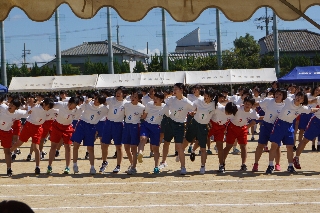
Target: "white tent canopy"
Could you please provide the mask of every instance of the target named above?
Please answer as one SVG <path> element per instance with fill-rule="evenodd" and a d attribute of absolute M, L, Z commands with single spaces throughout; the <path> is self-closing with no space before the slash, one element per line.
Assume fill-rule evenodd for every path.
<path fill-rule="evenodd" d="M 80 90 L 95 89 L 97 80 L 98 79 L 98 75 L 97 74 L 95 75 L 87 75 L 67 76 L 56 76 L 54 77 L 54 81 L 52 87 L 52 89 L 57 90 Z"/>
<path fill-rule="evenodd" d="M 227 71 L 230 71 L 231 80 L 229 84 L 233 84 L 252 83 L 266 83 L 270 82 L 277 81 L 276 73 L 274 68 L 264 68 L 260 69 L 231 69 Z"/>
<path fill-rule="evenodd" d="M 121 86 L 128 87 L 133 87 L 140 86 L 141 74 L 139 73 L 130 73 L 126 74 L 116 74 L 112 75 L 108 74 L 100 74 L 96 85 L 96 89 L 113 88 Z"/>
<path fill-rule="evenodd" d="M 207 71 L 186 71 L 186 84 L 191 84 L 189 85 L 196 84 L 208 85 L 219 84 L 230 84 L 231 80 L 230 72 L 227 70 L 211 70 Z"/>
<path fill-rule="evenodd" d="M 176 83 L 185 83 L 185 72 L 150 72 L 148 73 L 142 73 L 141 76 L 140 86 L 164 86 L 173 85 Z"/>

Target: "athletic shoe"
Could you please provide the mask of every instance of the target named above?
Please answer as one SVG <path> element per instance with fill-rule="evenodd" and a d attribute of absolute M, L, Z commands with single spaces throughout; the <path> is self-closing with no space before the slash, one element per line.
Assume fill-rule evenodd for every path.
<path fill-rule="evenodd" d="M 30 153 L 27 157 L 26 161 L 31 161 L 31 156 Z"/>
<path fill-rule="evenodd" d="M 274 166 L 271 166 L 269 165 L 266 171 L 266 174 L 272 174 L 274 171 Z"/>
<path fill-rule="evenodd" d="M 180 175 L 186 175 L 187 172 L 185 167 L 181 167 Z"/>
<path fill-rule="evenodd" d="M 232 154 L 240 154 L 241 153 L 240 150 L 236 149 L 238 148 L 233 148 L 233 150 Z"/>
<path fill-rule="evenodd" d="M 247 166 L 244 164 L 242 164 L 240 170 L 243 171 L 247 171 Z"/>
<path fill-rule="evenodd" d="M 212 155 L 213 154 L 211 150 L 207 149 L 209 150 L 206 151 L 208 155 Z"/>
<path fill-rule="evenodd" d="M 141 153 L 139 153 L 137 157 L 138 162 L 141 163 L 143 162 L 143 154 Z"/>
<path fill-rule="evenodd" d="M 254 133 L 254 134 L 258 134 L 255 130 Z"/>
<path fill-rule="evenodd" d="M 37 167 L 35 169 L 35 174 L 40 174 L 40 169 L 41 168 Z"/>
<path fill-rule="evenodd" d="M 20 155 L 22 153 L 20 149 L 16 149 L 15 154 Z"/>
<path fill-rule="evenodd" d="M 85 159 L 89 159 L 89 152 L 86 151 Z"/>
<path fill-rule="evenodd" d="M 12 153 L 11 158 L 13 162 L 16 158 L 16 154 L 14 153 Z"/>
<path fill-rule="evenodd" d="M 154 156 L 154 153 L 152 152 L 151 151 L 149 156 L 152 157 Z"/>
<path fill-rule="evenodd" d="M 41 160 L 43 160 L 45 156 L 45 153 L 43 152 L 41 152 Z"/>
<path fill-rule="evenodd" d="M 94 175 L 95 173 L 96 175 L 96 169 L 94 168 L 90 168 L 90 174 Z"/>
<path fill-rule="evenodd" d="M 101 167 L 100 168 L 99 172 L 102 173 L 103 173 L 108 165 L 108 162 L 106 161 L 104 162 L 103 162 Z"/>
<path fill-rule="evenodd" d="M 190 154 L 190 159 L 192 162 L 195 161 L 196 155 L 194 152 Z"/>
<path fill-rule="evenodd" d="M 132 168 L 131 166 L 130 170 L 127 171 L 128 176 L 129 175 L 133 175 L 137 173 L 137 172 L 136 168 Z"/>
<path fill-rule="evenodd" d="M 177 155 L 175 159 L 176 162 L 179 162 L 180 160 L 179 155 Z"/>
<path fill-rule="evenodd" d="M 264 148 L 264 152 L 269 152 L 268 146 L 265 146 Z"/>
<path fill-rule="evenodd" d="M 317 151 L 316 147 L 314 146 L 316 145 L 312 145 L 312 151 Z"/>
<path fill-rule="evenodd" d="M 178 156 L 178 151 L 175 151 L 175 156 Z"/>
<path fill-rule="evenodd" d="M 293 146 L 293 151 L 294 153 L 297 149 L 297 147 L 295 146 Z"/>
<path fill-rule="evenodd" d="M 189 145 L 188 152 L 188 153 L 192 153 L 192 148 L 194 147 L 190 146 Z"/>
<path fill-rule="evenodd" d="M 201 166 L 199 174 L 200 173 L 201 174 L 205 174 L 205 167 L 203 166 Z"/>
<path fill-rule="evenodd" d="M 162 169 L 168 166 L 169 165 L 165 162 L 161 162 L 158 168 L 161 170 Z"/>
<path fill-rule="evenodd" d="M 275 171 L 281 171 L 281 168 L 279 164 L 276 164 L 275 167 Z"/>
<path fill-rule="evenodd" d="M 155 174 L 159 174 L 160 172 L 159 168 L 157 167 L 155 167 L 154 170 L 153 174 L 154 173 Z"/>
<path fill-rule="evenodd" d="M 288 171 L 290 173 L 296 173 L 296 172 L 293 166 L 288 166 L 287 172 Z"/>
<path fill-rule="evenodd" d="M 120 171 L 120 166 L 116 166 L 114 170 L 113 169 L 113 173 L 119 173 Z"/>
<path fill-rule="evenodd" d="M 300 163 L 299 162 L 299 158 L 298 157 L 294 157 L 293 160 L 294 167 L 297 169 L 301 169 Z"/>
<path fill-rule="evenodd" d="M 251 138 L 251 141 L 254 141 L 255 139 L 253 135 Z"/>
<path fill-rule="evenodd" d="M 116 151 L 113 157 L 113 158 L 117 158 L 117 151 Z"/>
<path fill-rule="evenodd" d="M 47 174 L 51 174 L 52 172 L 52 166 L 48 166 L 47 169 Z"/>
<path fill-rule="evenodd" d="M 56 150 L 55 157 L 58 157 L 60 155 L 59 150 Z"/>
<path fill-rule="evenodd" d="M 77 165 L 74 165 L 73 168 L 74 174 L 79 173 L 79 170 Z"/>
<path fill-rule="evenodd" d="M 125 171 L 126 173 L 131 169 L 132 165 L 128 166 L 128 169 Z"/>
<path fill-rule="evenodd" d="M 201 150 L 199 150 L 199 154 L 197 155 L 201 156 Z"/>
<path fill-rule="evenodd" d="M 254 163 L 252 170 L 252 172 L 258 172 L 258 164 L 256 163 Z"/>
<path fill-rule="evenodd" d="M 70 170 L 69 167 L 66 167 L 64 170 L 64 174 L 70 174 Z"/>
<path fill-rule="evenodd" d="M 11 168 L 7 169 L 7 176 L 11 177 L 13 172 Z"/>
<path fill-rule="evenodd" d="M 216 146 L 214 146 L 214 150 L 215 150 L 217 154 L 218 152 L 218 150 Z"/>
<path fill-rule="evenodd" d="M 320 145 L 317 145 L 317 151 L 320 151 Z"/>
<path fill-rule="evenodd" d="M 225 173 L 225 169 L 224 165 L 219 165 L 219 167 L 218 172 L 221 173 Z"/>

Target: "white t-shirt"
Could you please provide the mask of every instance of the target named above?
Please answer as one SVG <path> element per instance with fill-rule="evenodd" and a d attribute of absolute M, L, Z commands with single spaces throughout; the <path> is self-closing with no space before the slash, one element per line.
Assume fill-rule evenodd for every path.
<path fill-rule="evenodd" d="M 86 123 L 93 124 L 97 124 L 101 118 L 106 116 L 108 112 L 108 110 L 107 106 L 103 105 L 95 106 L 93 101 L 88 102 L 90 103 L 84 103 L 81 107 L 82 111 L 83 111 L 81 116 L 80 119 L 81 120 L 85 121 Z"/>
<path fill-rule="evenodd" d="M 83 112 L 83 109 L 80 107 L 84 104 L 81 105 L 76 107 L 77 108 L 77 112 L 76 110 L 73 120 L 79 120 Z"/>
<path fill-rule="evenodd" d="M 199 99 L 200 100 L 204 100 L 204 97 L 200 95 L 197 97 L 193 94 L 187 94 L 187 99 L 191 101 L 192 102 L 193 102 Z"/>
<path fill-rule="evenodd" d="M 162 103 L 161 106 L 156 106 L 152 100 L 151 102 L 147 103 L 146 107 L 145 108 L 145 113 L 147 113 L 147 118 L 146 116 L 145 121 L 151 124 L 155 124 L 160 125 L 164 114 L 168 115 L 168 111 L 169 111 L 168 107 L 166 104 Z"/>
<path fill-rule="evenodd" d="M 236 115 L 231 117 L 230 120 L 234 125 L 241 127 L 247 125 L 249 121 L 255 119 L 259 119 L 260 116 L 259 116 L 255 110 L 251 109 L 250 110 L 249 112 L 245 112 L 243 106 L 239 107 L 238 106 L 238 110 L 236 114 Z"/>
<path fill-rule="evenodd" d="M 181 100 L 177 99 L 175 96 L 167 100 L 167 104 L 169 108 L 170 112 L 170 114 L 169 116 L 172 120 L 183 124 L 189 111 L 194 111 L 195 109 L 195 107 L 192 102 L 185 97 L 184 96 Z"/>
<path fill-rule="evenodd" d="M 242 104 L 243 106 L 243 98 L 242 100 L 241 96 L 238 96 L 241 98 L 238 98 L 238 99 L 234 101 L 235 105 L 241 106 Z"/>
<path fill-rule="evenodd" d="M 136 124 L 140 123 L 140 120 L 142 115 L 145 108 L 145 106 L 140 103 L 139 103 L 136 105 L 134 105 L 130 102 L 124 104 L 125 118 L 125 122 L 127 123 Z"/>
<path fill-rule="evenodd" d="M 295 98 L 295 94 L 291 94 L 290 92 L 287 92 L 287 98 L 290 98 L 294 99 Z"/>
<path fill-rule="evenodd" d="M 152 98 L 151 99 L 148 93 L 147 95 L 143 96 L 141 100 L 142 103 L 145 107 L 147 104 L 148 103 L 154 100 Z"/>
<path fill-rule="evenodd" d="M 55 120 L 55 119 L 57 116 L 59 112 L 59 110 L 53 108 L 49 110 L 48 110 L 46 114 L 46 121 L 49 120 Z"/>
<path fill-rule="evenodd" d="M 128 103 L 128 101 L 124 99 L 123 101 L 117 101 L 115 96 L 111 98 L 107 98 L 106 101 L 107 105 L 108 103 L 109 109 L 107 116 L 107 119 L 114 122 L 123 122 L 124 116 L 124 104 L 127 103 Z"/>
<path fill-rule="evenodd" d="M 255 102 L 258 102 L 262 100 L 263 99 L 259 96 L 255 97 L 257 96 L 253 96 L 253 99 L 255 99 Z"/>
<path fill-rule="evenodd" d="M 41 105 L 37 105 L 33 107 L 32 106 L 31 111 L 30 109 L 31 113 L 27 119 L 27 121 L 35 125 L 42 125 L 46 120 L 46 115 L 48 111 L 44 110 L 42 106 Z"/>
<path fill-rule="evenodd" d="M 287 98 L 285 101 L 285 105 L 282 109 L 280 113 L 278 118 L 282 120 L 287 122 L 292 123 L 295 118 L 300 114 L 302 113 L 306 113 L 307 114 L 311 112 L 312 111 L 308 108 L 310 107 L 299 105 L 301 106 L 297 106 L 294 104 L 294 100 L 291 98 Z"/>
<path fill-rule="evenodd" d="M 275 102 L 275 99 L 265 98 L 265 99 L 259 102 L 259 104 L 262 109 L 265 113 L 264 119 L 263 120 L 268 123 L 272 123 L 273 124 L 279 115 L 282 109 L 285 105 L 285 103 L 284 102 L 278 103 Z"/>
<path fill-rule="evenodd" d="M 19 120 L 23 117 L 26 117 L 27 113 L 27 111 L 25 110 L 17 110 L 13 113 L 11 113 L 7 110 L 9 109 L 0 108 L 0 129 L 4 131 L 10 131 L 13 124 L 15 120 Z"/>
<path fill-rule="evenodd" d="M 75 116 L 77 112 L 80 109 L 76 108 L 72 110 L 69 110 L 68 103 L 69 102 L 57 102 L 54 104 L 54 108 L 59 110 L 59 112 L 56 118 L 56 121 L 61 124 L 64 125 L 69 125 L 71 124 L 74 119 L 75 121 Z"/>
<path fill-rule="evenodd" d="M 313 114 L 315 115 L 315 116 L 320 119 L 320 110 L 319 110 Z M 317 104 L 315 105 L 320 105 L 320 96 L 317 96 Z"/>
<path fill-rule="evenodd" d="M 320 96 L 315 97 L 310 94 L 308 96 L 307 94 L 308 100 L 312 100 L 319 97 Z M 316 103 L 314 104 L 310 104 L 307 106 L 311 109 L 312 108 L 317 108 L 315 107 L 319 104 Z"/>
<path fill-rule="evenodd" d="M 233 116 L 231 115 L 226 115 L 225 112 L 225 106 L 219 103 L 218 102 L 217 107 L 213 114 L 211 118 L 212 121 L 219 124 L 219 125 L 223 125 L 227 123 L 229 119 Z"/>
<path fill-rule="evenodd" d="M 241 100 L 241 96 L 235 95 L 231 96 L 227 96 L 230 98 L 228 100 L 230 101 L 228 102 L 232 102 L 236 104 L 236 103 L 240 98 Z"/>
<path fill-rule="evenodd" d="M 215 102 L 205 103 L 205 101 L 200 99 L 198 99 L 193 103 L 196 107 L 196 113 L 194 116 L 194 118 L 198 123 L 203 124 L 208 124 L 215 110 Z"/>

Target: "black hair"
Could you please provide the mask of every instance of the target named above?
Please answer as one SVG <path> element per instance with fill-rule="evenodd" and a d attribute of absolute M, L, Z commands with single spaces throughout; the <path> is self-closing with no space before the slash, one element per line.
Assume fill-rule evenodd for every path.
<path fill-rule="evenodd" d="M 13 105 L 18 109 L 21 105 L 21 103 L 19 99 L 13 99 L 10 103 Z"/>
<path fill-rule="evenodd" d="M 96 95 L 96 98 L 100 104 L 104 104 L 106 101 L 106 97 L 102 95 L 98 95 L 97 97 Z"/>
<path fill-rule="evenodd" d="M 214 100 L 216 95 L 212 89 L 206 89 L 203 91 L 205 95 L 206 93 L 212 100 L 213 102 Z"/>
<path fill-rule="evenodd" d="M 247 96 L 249 97 L 245 97 L 243 101 L 243 103 L 248 102 L 252 104 L 250 105 L 254 105 L 255 103 L 255 99 L 251 97 Z"/>
<path fill-rule="evenodd" d="M 98 91 L 94 92 L 94 97 L 96 97 L 100 95 Z"/>
<path fill-rule="evenodd" d="M 140 90 L 143 92 L 148 93 L 148 88 L 145 87 Z"/>
<path fill-rule="evenodd" d="M 315 86 L 317 87 L 312 88 L 311 93 L 309 93 L 313 96 L 314 96 L 315 90 L 319 87 L 320 87 L 320 86 Z M 310 87 L 309 86 L 309 88 L 310 88 Z"/>
<path fill-rule="evenodd" d="M 276 81 L 274 81 L 270 84 L 272 85 L 276 83 L 278 89 L 279 87 L 279 83 Z"/>
<path fill-rule="evenodd" d="M 79 99 L 79 103 L 82 102 L 83 104 L 84 100 L 84 97 L 83 96 L 79 96 L 78 99 Z"/>
<path fill-rule="evenodd" d="M 214 98 L 215 104 L 215 108 L 217 108 L 218 102 L 220 97 L 222 97 L 226 98 L 226 96 L 221 93 L 216 93 Z"/>
<path fill-rule="evenodd" d="M 49 108 L 52 109 L 54 105 L 54 103 L 53 99 L 49 98 L 45 98 L 41 104 L 40 103 L 41 106 L 48 105 L 49 105 Z"/>
<path fill-rule="evenodd" d="M 164 100 L 164 93 L 160 92 L 156 92 L 154 96 L 160 99 Z"/>
<path fill-rule="evenodd" d="M 135 94 L 136 92 L 138 96 L 138 101 L 142 101 L 141 100 L 143 96 L 143 95 L 140 90 L 133 89 L 131 95 Z"/>
<path fill-rule="evenodd" d="M 120 87 L 116 88 L 115 93 L 120 90 L 121 90 L 123 94 L 123 98 L 125 98 L 127 94 L 128 93 L 126 88 L 122 86 L 118 86 Z"/>
<path fill-rule="evenodd" d="M 3 102 L 5 98 L 3 95 L 0 95 L 0 102 Z"/>
<path fill-rule="evenodd" d="M 74 104 L 79 105 L 79 101 L 80 101 L 78 97 L 71 97 L 68 102 L 70 104 Z"/>
<path fill-rule="evenodd" d="M 66 94 L 66 91 L 65 90 L 61 90 L 59 94 L 62 95 L 62 94 Z"/>
<path fill-rule="evenodd" d="M 228 89 L 227 88 L 223 88 L 221 91 L 221 93 L 229 93 Z"/>
<path fill-rule="evenodd" d="M 186 86 L 182 83 L 177 83 L 173 85 L 184 91 L 185 87 Z"/>
<path fill-rule="evenodd" d="M 225 107 L 225 112 L 227 112 L 227 114 L 233 114 L 235 116 L 238 110 L 237 106 L 232 102 L 228 102 Z"/>
<path fill-rule="evenodd" d="M 87 96 L 88 100 L 89 98 L 93 99 L 94 98 L 94 94 L 92 93 L 88 93 Z"/>
<path fill-rule="evenodd" d="M 302 103 L 301 104 L 301 105 L 306 106 L 308 105 L 308 99 L 307 95 L 303 92 L 299 91 L 301 92 L 296 93 L 295 97 L 300 96 L 302 96 L 304 99 Z"/>
<path fill-rule="evenodd" d="M 18 212 L 29 213 L 34 213 L 34 211 L 26 204 L 22 202 L 18 201 L 11 200 L 9 201 L 5 200 L 0 203 L 0 212 L 7 213 L 14 213 Z"/>
<path fill-rule="evenodd" d="M 287 97 L 287 91 L 283 89 L 278 89 L 274 91 L 274 97 L 276 93 L 282 93 L 282 97 L 283 95 L 282 100 L 282 101 L 286 99 Z"/>

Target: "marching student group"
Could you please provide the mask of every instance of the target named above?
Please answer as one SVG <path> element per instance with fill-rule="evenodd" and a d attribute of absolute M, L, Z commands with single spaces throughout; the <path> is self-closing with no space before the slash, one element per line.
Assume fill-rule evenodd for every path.
<path fill-rule="evenodd" d="M 19 94 L 11 94 L 6 98 L 0 96 L 0 140 L 4 151 L 7 168 L 7 176 L 13 176 L 12 165 L 17 155 L 22 153 L 18 148 L 31 138 L 30 152 L 26 160 L 31 160 L 32 153 L 35 153 L 35 173 L 40 175 L 40 161 L 46 154 L 43 149 L 44 144 L 47 140 L 52 143 L 48 155 L 47 174 L 52 173 L 54 160 L 59 154 L 60 147 L 64 147 L 66 166 L 63 173 L 69 174 L 71 165 L 74 173 L 79 173 L 79 168 L 77 163 L 79 149 L 81 144 L 87 148 L 86 158 L 90 161 L 90 174 L 96 174 L 94 163 L 95 159 L 94 146 L 101 145 L 102 161 L 99 172 L 103 173 L 108 170 L 108 163 L 107 158 L 110 144 L 116 147 L 115 157 L 116 161 L 115 168 L 110 170 L 114 173 L 120 173 L 124 152 L 130 163 L 129 168 L 125 170 L 128 175 L 133 175 L 137 173 L 137 164 L 143 162 L 145 144 L 150 143 L 150 157 L 154 157 L 154 171 L 155 175 L 168 166 L 167 161 L 170 144 L 174 143 L 176 161 L 180 163 L 180 175 L 186 175 L 185 149 L 189 154 L 190 160 L 194 161 L 196 157 L 195 151 L 199 148 L 200 162 L 200 175 L 205 173 L 207 155 L 212 153 L 210 149 L 211 141 L 215 141 L 215 149 L 218 154 L 218 162 L 217 169 L 219 173 L 225 173 L 226 160 L 231 150 L 235 153 L 241 155 L 240 171 L 247 171 L 247 138 L 250 130 L 252 135 L 251 140 L 255 140 L 256 129 L 258 124 L 260 129 L 257 147 L 255 153 L 255 160 L 252 171 L 259 171 L 259 161 L 263 152 L 269 151 L 269 165 L 266 169 L 267 175 L 280 170 L 280 146 L 285 145 L 287 152 L 288 172 L 295 173 L 295 169 L 301 169 L 299 158 L 307 143 L 312 140 L 312 151 L 320 151 L 320 138 L 315 142 L 320 133 L 320 111 L 318 111 L 320 103 L 320 86 L 303 88 L 292 84 L 281 90 L 277 82 L 273 82 L 271 88 L 262 91 L 256 86 L 250 89 L 239 87 L 236 95 L 228 96 L 228 90 L 224 89 L 220 91 L 198 85 L 193 85 L 187 93 L 184 84 L 178 82 L 172 87 L 162 91 L 155 88 L 129 89 L 120 86 L 114 90 L 105 90 L 85 93 L 78 92 L 72 97 L 67 97 L 66 92 L 62 91 L 58 94 L 44 93 L 23 95 Z M 95 143 L 96 139 L 100 139 L 100 144 Z M 159 152 L 162 145 L 162 153 Z"/>

